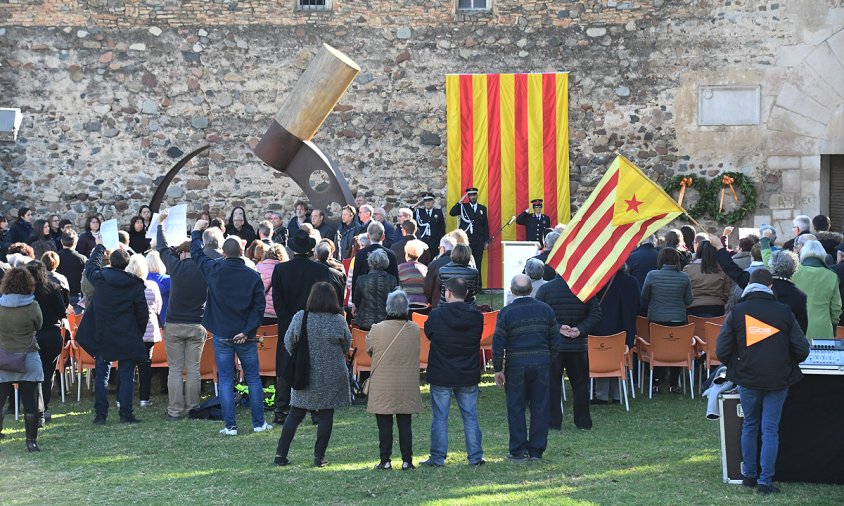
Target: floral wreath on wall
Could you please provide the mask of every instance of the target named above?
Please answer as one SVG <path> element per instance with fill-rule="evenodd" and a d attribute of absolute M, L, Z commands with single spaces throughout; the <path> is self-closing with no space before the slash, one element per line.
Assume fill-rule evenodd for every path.
<path fill-rule="evenodd" d="M 663 188 L 673 198 L 676 193 L 678 202 L 681 206 L 687 188 L 698 191 L 699 197 L 695 205 L 685 211 L 694 219 L 702 219 L 708 216 L 720 224 L 732 225 L 738 223 L 742 220 L 756 208 L 757 192 L 753 181 L 744 174 L 736 172 L 725 172 L 710 181 L 692 174 L 674 176 Z M 725 212 L 724 202 L 731 197 L 739 206 L 731 212 Z"/>

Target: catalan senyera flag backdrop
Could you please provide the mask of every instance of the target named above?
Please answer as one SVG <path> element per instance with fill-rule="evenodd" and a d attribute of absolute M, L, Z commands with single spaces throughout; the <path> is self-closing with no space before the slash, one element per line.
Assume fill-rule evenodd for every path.
<path fill-rule="evenodd" d="M 587 200 L 566 228 L 548 257 L 547 264 L 554 268 L 567 282 L 573 293 L 583 301 L 587 301 L 603 287 L 627 259 L 632 251 L 645 236 L 652 234 L 685 212 L 661 187 L 650 180 L 642 171 L 623 156 L 617 156 Z"/>
<path fill-rule="evenodd" d="M 512 218 L 528 208 L 532 199 L 544 198 L 544 213 L 550 217 L 552 225 L 569 222 L 570 216 L 568 121 L 568 73 L 545 73 L 541 74 L 455 74 L 446 76 L 447 122 L 447 206 L 452 207 L 468 187 L 478 187 L 478 202 L 487 206 L 490 234 L 494 233 Z M 525 240 L 524 228 L 513 223 L 492 241 L 484 256 L 484 265 L 480 267 L 485 287 L 501 288 L 502 261 L 501 240 Z M 452 230 L 458 227 L 458 217 L 447 216 L 447 229 Z"/>

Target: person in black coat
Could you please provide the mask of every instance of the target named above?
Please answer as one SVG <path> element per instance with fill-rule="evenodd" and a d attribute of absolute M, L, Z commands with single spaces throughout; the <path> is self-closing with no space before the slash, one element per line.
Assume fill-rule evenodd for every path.
<path fill-rule="evenodd" d="M 389 265 L 385 272 L 392 275 L 398 280 L 398 262 L 395 254 L 382 244 L 385 234 L 383 225 L 380 222 L 372 220 L 367 229 L 367 234 L 371 242 L 370 245 L 362 249 L 355 255 L 351 290 L 354 295 L 356 284 L 356 280 L 369 272 L 368 257 L 371 252 L 377 249 L 382 249 L 387 252 L 389 260 Z"/>
<path fill-rule="evenodd" d="M 332 275 L 329 267 L 312 260 L 313 250 L 317 242 L 303 230 L 298 230 L 288 241 L 288 246 L 295 254 L 289 261 L 277 264 L 274 268 L 271 280 L 273 305 L 278 319 L 278 336 L 284 336 L 294 316 L 297 312 L 305 309 L 312 286 L 321 281 L 332 282 Z M 291 357 L 283 345 L 276 348 L 276 373 L 277 377 L 275 413 L 274 423 L 283 423 L 290 410 L 290 386 L 283 378 L 283 372 Z M 338 293 L 338 301 L 342 302 L 343 296 Z"/>
<path fill-rule="evenodd" d="M 124 270 L 129 262 L 129 253 L 119 248 L 110 255 L 110 267 L 102 268 L 102 258 L 105 251 L 101 238 L 97 236 L 95 246 L 85 268 L 85 276 L 95 289 L 95 295 L 87 308 L 77 333 L 77 342 L 96 359 L 95 424 L 105 425 L 108 412 L 108 379 L 112 361 L 117 361 L 120 380 L 118 395 L 120 420 L 125 423 L 137 423 L 132 406 L 134 371 L 137 362 L 149 362 L 149 355 L 143 341 L 149 315 L 144 289 L 144 281 Z"/>
<path fill-rule="evenodd" d="M 88 259 L 75 250 L 78 238 L 77 233 L 71 229 L 62 234 L 62 249 L 58 252 L 59 262 L 56 272 L 62 275 L 68 280 L 69 294 L 69 302 L 73 307 L 75 312 L 81 313 L 81 308 L 78 304 L 82 296 L 81 283 L 85 265 Z"/>
<path fill-rule="evenodd" d="M 556 278 L 540 287 L 535 298 L 549 305 L 554 310 L 562 338 L 557 359 L 552 363 L 551 391 L 551 429 L 561 430 L 562 422 L 561 391 L 563 372 L 567 372 L 573 391 L 573 411 L 574 423 L 578 429 L 589 430 L 593 426 L 589 408 L 589 374 L 587 338 L 601 320 L 602 315 L 598 299 L 594 297 L 584 303 L 573 293 L 565 280 L 558 275 Z"/>
<path fill-rule="evenodd" d="M 432 408 L 431 447 L 430 458 L 419 463 L 426 466 L 442 467 L 447 453 L 448 443 L 448 414 L 451 395 L 455 396 L 463 417 L 467 457 L 471 465 L 484 465 L 481 433 L 477 416 L 478 385 L 480 381 L 479 353 L 480 341 L 483 329 L 483 314 L 474 307 L 464 302 L 468 289 L 466 281 L 461 278 L 452 278 L 446 285 L 446 302 L 432 311 L 424 326 L 425 334 L 431 343 L 428 359 L 427 379 L 430 384 L 430 395 Z"/>
<path fill-rule="evenodd" d="M 101 220 L 95 215 L 91 215 L 86 218 L 85 227 L 85 231 L 79 237 L 77 241 L 76 249 L 82 256 L 90 257 L 91 252 L 96 245 L 100 234 L 100 230 Z"/>
<path fill-rule="evenodd" d="M 441 288 L 437 283 L 439 279 L 439 271 L 443 266 L 448 265 L 451 261 L 451 254 L 456 243 L 454 238 L 445 236 L 440 239 L 439 250 L 440 254 L 429 264 L 424 283 L 423 289 L 427 299 L 431 306 L 435 307 L 439 304 Z"/>
<path fill-rule="evenodd" d="M 777 301 L 771 289 L 773 278 L 767 269 L 761 268 L 754 271 L 740 301 L 726 318 L 717 339 L 716 352 L 719 360 L 727 366 L 727 379 L 739 386 L 740 401 L 744 417 L 741 440 L 743 485 L 756 488 L 759 495 L 780 492 L 773 484 L 778 442 L 778 429 L 784 403 L 790 386 L 803 378 L 799 365 L 809 355 L 809 344 L 793 314 L 789 314 L 788 308 Z M 762 444 L 761 458 L 757 459 L 760 427 Z M 751 318 L 754 324 L 752 328 L 747 325 Z"/>
<path fill-rule="evenodd" d="M 804 334 L 808 326 L 807 295 L 789 280 L 800 265 L 797 256 L 793 253 L 783 249 L 772 253 L 770 264 L 770 271 L 774 276 L 772 288 L 777 300 L 790 308 Z M 719 241 L 710 242 L 716 249 L 716 260 L 723 271 L 743 290 L 749 282 L 751 273 L 740 268 L 731 258 Z M 761 241 L 768 241 L 768 237 L 763 237 Z M 710 239 L 716 236 L 711 235 Z"/>
<path fill-rule="evenodd" d="M 434 208 L 434 195 L 429 192 L 423 195 L 423 207 L 416 207 L 414 211 L 414 218 L 418 227 L 416 237 L 424 242 L 428 245 L 428 251 L 433 252 L 437 250 L 440 245 L 440 240 L 445 234 L 445 219 L 441 208 Z"/>
<path fill-rule="evenodd" d="M 129 247 L 134 251 L 138 253 L 143 254 L 150 249 L 151 244 L 151 240 L 146 238 L 147 229 L 144 224 L 144 219 L 140 216 L 136 216 L 131 219 L 128 234 L 129 232 Z"/>
<path fill-rule="evenodd" d="M 26 242 L 33 234 L 32 222 L 33 214 L 32 209 L 25 207 L 18 209 L 16 222 L 11 227 L 8 232 L 7 241 L 10 244 L 21 242 Z"/>
<path fill-rule="evenodd" d="M 645 278 L 648 272 L 657 268 L 657 259 L 660 251 L 654 245 L 654 240 L 653 236 L 647 236 L 636 249 L 631 252 L 626 262 L 629 275 L 635 278 L 640 290 L 644 285 Z"/>
<path fill-rule="evenodd" d="M 345 205 L 341 212 L 341 222 L 338 230 L 339 242 L 337 246 L 341 259 L 346 259 L 351 257 L 353 248 L 355 241 L 355 237 L 361 233 L 361 229 L 356 219 L 356 211 L 354 207 L 350 205 Z"/>
<path fill-rule="evenodd" d="M 637 302 L 641 296 L 639 285 L 635 279 L 626 272 L 626 268 L 623 264 L 621 267 L 605 286 L 595 296 L 599 302 L 602 318 L 592 331 L 592 335 L 607 336 L 622 332 L 626 333 L 625 344 L 632 349 L 636 338 Z M 611 395 L 613 400 L 620 400 L 620 393 L 617 389 L 618 383 L 615 379 L 607 378 L 599 378 L 595 380 L 594 396 L 596 400 L 605 402 L 609 400 Z"/>
<path fill-rule="evenodd" d="M 545 230 L 551 227 L 551 221 L 549 216 L 542 213 L 543 203 L 543 199 L 535 199 L 531 201 L 532 209 L 528 208 L 517 216 L 516 220 L 516 224 L 525 227 L 526 241 L 534 241 L 542 244 L 545 234 Z"/>
<path fill-rule="evenodd" d="M 482 266 L 483 255 L 486 244 L 489 239 L 489 228 L 487 208 L 483 205 L 477 203 L 478 197 L 478 188 L 471 187 L 466 189 L 466 192 L 450 210 L 449 214 L 452 216 L 460 216 L 459 228 L 465 231 L 469 239 L 469 243 L 472 250 L 475 266 L 480 270 Z"/>
<path fill-rule="evenodd" d="M 235 235 L 242 239 L 246 240 L 247 245 L 252 243 L 257 237 L 254 228 L 249 224 L 243 207 L 237 206 L 232 210 L 227 223 L 225 231 L 226 236 Z"/>

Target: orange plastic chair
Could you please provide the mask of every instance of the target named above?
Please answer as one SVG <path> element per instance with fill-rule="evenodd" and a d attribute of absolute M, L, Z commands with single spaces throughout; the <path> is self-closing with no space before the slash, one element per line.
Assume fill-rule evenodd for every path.
<path fill-rule="evenodd" d="M 200 380 L 211 380 L 214 385 L 215 395 L 219 395 L 218 390 L 218 380 L 216 363 L 214 351 L 213 339 L 209 337 L 205 342 L 202 351 L 200 359 Z"/>
<path fill-rule="evenodd" d="M 276 351 L 279 344 L 279 337 L 277 334 L 277 326 L 270 326 L 274 328 L 271 333 L 266 327 L 259 327 L 257 336 L 263 338 L 263 342 L 259 342 L 257 351 L 259 366 L 259 375 L 276 378 Z"/>
<path fill-rule="evenodd" d="M 411 320 L 418 325 L 420 329 L 424 330 L 424 325 L 428 318 L 428 315 L 422 314 L 417 312 L 411 313 Z"/>
<path fill-rule="evenodd" d="M 625 357 L 628 350 L 625 341 L 627 333 L 623 331 L 609 336 L 588 335 L 588 352 L 590 383 L 590 399 L 593 398 L 593 387 L 595 378 L 618 378 L 619 388 L 624 394 L 625 408 L 629 411 L 627 392 Z"/>
<path fill-rule="evenodd" d="M 638 358 L 638 375 L 640 392 L 643 392 L 643 362 L 647 362 L 648 357 L 647 354 L 649 351 L 638 345 L 638 338 L 640 338 L 647 342 L 650 342 L 649 321 L 646 316 L 637 316 L 636 327 L 636 332 L 637 338 L 634 342 L 634 346 L 631 352 L 636 354 Z"/>
<path fill-rule="evenodd" d="M 357 378 L 360 371 L 371 371 L 372 367 L 371 357 L 366 350 L 366 338 L 369 332 L 356 327 L 351 328 L 352 340 L 351 347 L 355 349 L 353 364 L 353 375 Z"/>
<path fill-rule="evenodd" d="M 427 369 L 428 365 L 428 359 L 430 348 L 430 341 L 427 337 L 424 331 L 424 326 L 420 328 L 420 369 Z"/>
<path fill-rule="evenodd" d="M 835 339 L 844 339 L 844 326 L 837 326 L 836 330 Z"/>
<path fill-rule="evenodd" d="M 152 349 L 151 366 L 153 368 L 167 368 L 168 366 L 165 343 L 162 341 L 160 341 L 155 343 Z"/>
<path fill-rule="evenodd" d="M 495 311 L 483 313 L 483 329 L 480 343 L 481 349 L 492 349 L 492 341 L 499 312 L 499 310 L 495 310 Z"/>
<path fill-rule="evenodd" d="M 84 350 L 81 346 L 77 346 L 75 350 L 75 356 L 77 379 L 77 401 L 81 401 L 82 373 L 83 370 L 87 370 L 86 380 L 86 384 L 89 391 L 91 390 L 91 372 L 96 366 L 96 360 Z"/>
<path fill-rule="evenodd" d="M 693 323 L 682 326 L 669 327 L 650 323 L 649 332 L 651 339 L 650 344 L 637 336 L 637 343 L 641 349 L 647 350 L 648 356 L 647 361 L 650 369 L 649 388 L 649 398 L 652 398 L 653 384 L 653 370 L 655 366 L 680 367 L 688 369 L 689 379 L 689 389 L 692 399 L 694 398 L 694 345 L 695 341 L 694 337 L 695 327 Z"/>
<path fill-rule="evenodd" d="M 709 374 L 713 366 L 720 366 L 721 362 L 717 359 L 716 348 L 717 339 L 723 325 L 711 322 L 705 322 L 703 336 L 696 336 L 695 338 L 700 350 L 705 354 L 704 370 L 699 379 L 700 384 L 703 376 Z M 699 392 L 701 386 L 699 385 Z"/>

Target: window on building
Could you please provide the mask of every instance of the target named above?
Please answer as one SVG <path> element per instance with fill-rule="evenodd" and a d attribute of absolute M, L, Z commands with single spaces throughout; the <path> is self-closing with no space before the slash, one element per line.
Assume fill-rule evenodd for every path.
<path fill-rule="evenodd" d="M 308 11 L 320 11 L 331 10 L 331 4 L 332 0 L 296 0 L 297 10 Z"/>
<path fill-rule="evenodd" d="M 457 0 L 457 8 L 459 11 L 472 10 L 489 10 L 489 5 L 491 0 Z"/>

